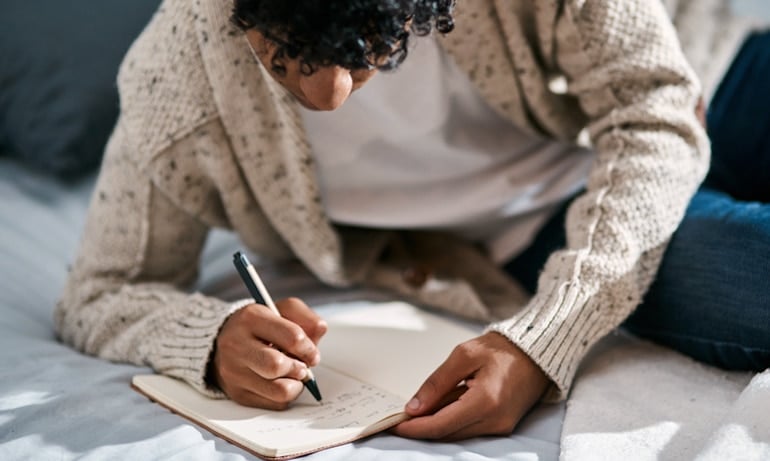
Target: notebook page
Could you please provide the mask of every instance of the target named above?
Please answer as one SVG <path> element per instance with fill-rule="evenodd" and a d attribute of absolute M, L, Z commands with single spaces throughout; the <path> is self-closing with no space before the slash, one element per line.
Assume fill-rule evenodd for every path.
<path fill-rule="evenodd" d="M 478 335 L 482 326 L 463 326 L 458 323 L 403 302 L 389 302 L 340 312 L 326 319 L 329 326 L 328 332 L 319 344 L 323 366 L 332 368 L 400 396 L 404 403 L 408 401 L 427 377 L 447 358 L 455 346 Z M 323 393 L 327 385 L 319 379 L 318 383 Z"/>
<path fill-rule="evenodd" d="M 404 402 L 402 398 L 323 367 L 318 366 L 314 372 L 324 397 L 323 403 L 319 404 L 306 391 L 285 411 L 272 411 L 242 406 L 228 400 L 210 399 L 200 394 L 184 382 L 160 375 L 144 375 L 134 377 L 133 384 L 142 391 L 165 406 L 222 436 L 247 448 L 269 457 L 279 457 L 307 452 L 349 441 L 392 425 L 404 419 L 402 412 Z"/>

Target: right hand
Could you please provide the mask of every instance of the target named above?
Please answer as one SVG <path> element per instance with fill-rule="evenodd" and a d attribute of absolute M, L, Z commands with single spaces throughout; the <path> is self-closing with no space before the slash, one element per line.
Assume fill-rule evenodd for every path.
<path fill-rule="evenodd" d="M 297 398 L 303 389 L 302 379 L 306 376 L 307 368 L 317 365 L 321 359 L 316 345 L 327 330 L 327 324 L 302 301 L 296 298 L 288 298 L 275 303 L 282 315 L 277 317 L 267 306 L 251 304 L 233 313 L 224 323 L 216 339 L 216 346 L 213 361 L 213 379 L 229 398 L 242 405 L 278 410 L 286 408 L 290 402 Z"/>

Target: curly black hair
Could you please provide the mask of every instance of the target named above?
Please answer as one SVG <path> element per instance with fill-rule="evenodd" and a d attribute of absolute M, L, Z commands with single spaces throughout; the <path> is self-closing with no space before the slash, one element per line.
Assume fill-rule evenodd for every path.
<path fill-rule="evenodd" d="M 397 67 L 407 56 L 410 33 L 422 36 L 429 34 L 434 27 L 440 33 L 449 33 L 455 27 L 452 15 L 455 0 L 235 0 L 231 21 L 244 30 L 255 29 L 277 45 L 277 49 L 271 61 L 274 73 L 284 74 L 286 70 L 282 63 L 284 57 L 300 60 L 300 69 L 305 74 L 310 74 L 320 67 L 337 65 L 350 70 L 368 69 L 390 70 Z"/>

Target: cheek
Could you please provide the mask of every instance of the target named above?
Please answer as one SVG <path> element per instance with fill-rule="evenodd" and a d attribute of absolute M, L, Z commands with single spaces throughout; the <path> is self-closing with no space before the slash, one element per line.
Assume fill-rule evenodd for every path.
<path fill-rule="evenodd" d="M 351 72 L 351 76 L 353 80 L 353 90 L 360 88 L 377 73 L 376 69 L 372 70 L 360 70 Z"/>

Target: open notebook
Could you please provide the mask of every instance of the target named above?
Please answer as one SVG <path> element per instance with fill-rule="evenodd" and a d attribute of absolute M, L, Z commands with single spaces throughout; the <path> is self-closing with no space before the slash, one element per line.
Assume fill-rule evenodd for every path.
<path fill-rule="evenodd" d="M 179 380 L 159 375 L 142 375 L 133 377 L 132 386 L 153 400 L 223 438 L 263 458 L 286 459 L 310 453 L 356 440 L 389 428 L 406 419 L 402 409 L 427 376 L 448 356 L 454 346 L 477 335 L 477 331 L 405 303 L 395 302 L 344 311 L 327 319 L 329 331 L 320 344 L 323 363 L 313 370 L 324 398 L 323 404 L 316 403 L 306 390 L 286 411 L 271 411 L 241 406 L 231 401 L 209 399 Z"/>

